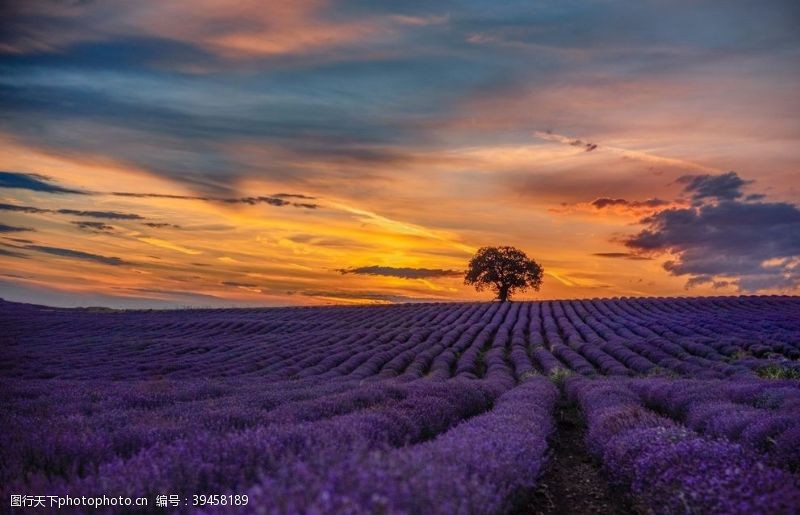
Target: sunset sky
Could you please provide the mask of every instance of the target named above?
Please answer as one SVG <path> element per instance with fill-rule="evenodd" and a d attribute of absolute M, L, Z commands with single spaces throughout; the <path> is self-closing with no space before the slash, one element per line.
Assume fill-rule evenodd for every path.
<path fill-rule="evenodd" d="M 800 3 L 794 1 L 483 1 L 391 2 L 376 0 L 319 1 L 124 0 L 52 1 L 2 1 L 0 40 L 0 298 L 45 304 L 132 307 L 275 305 L 471 300 L 492 297 L 463 285 L 463 269 L 480 246 L 513 244 L 545 267 L 544 286 L 519 298 L 799 293 L 800 273 Z"/>

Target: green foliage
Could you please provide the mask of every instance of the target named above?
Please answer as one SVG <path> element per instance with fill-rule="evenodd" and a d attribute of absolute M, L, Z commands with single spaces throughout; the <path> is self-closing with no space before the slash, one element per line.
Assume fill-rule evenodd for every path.
<path fill-rule="evenodd" d="M 571 377 L 574 373 L 568 369 L 560 368 L 556 368 L 548 377 L 552 383 L 559 387 L 561 387 L 567 378 Z"/>
<path fill-rule="evenodd" d="M 500 247 L 482 247 L 471 260 L 465 273 L 464 284 L 474 285 L 478 292 L 488 288 L 497 294 L 497 299 L 503 302 L 509 300 L 514 293 L 531 288 L 538 291 L 541 285 L 544 270 L 538 263 L 530 258 L 522 251 L 513 247 L 504 246 Z"/>
<path fill-rule="evenodd" d="M 772 364 L 757 368 L 756 372 L 759 377 L 769 379 L 800 379 L 800 369 L 786 367 L 776 364 Z"/>
<path fill-rule="evenodd" d="M 521 374 L 519 378 L 520 382 L 523 382 L 528 379 L 536 377 L 539 377 L 540 375 L 538 372 L 534 371 L 529 371 L 522 374 Z"/>

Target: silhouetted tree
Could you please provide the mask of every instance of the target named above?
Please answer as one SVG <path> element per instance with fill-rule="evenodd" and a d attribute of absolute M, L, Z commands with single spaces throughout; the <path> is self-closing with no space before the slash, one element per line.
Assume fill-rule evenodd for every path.
<path fill-rule="evenodd" d="M 477 291 L 482 291 L 488 287 L 496 293 L 498 301 L 505 302 L 517 291 L 524 291 L 529 288 L 538 291 L 542 282 L 543 268 L 522 251 L 510 246 L 484 247 L 479 249 L 468 265 L 464 280 L 464 284 L 474 284 Z"/>

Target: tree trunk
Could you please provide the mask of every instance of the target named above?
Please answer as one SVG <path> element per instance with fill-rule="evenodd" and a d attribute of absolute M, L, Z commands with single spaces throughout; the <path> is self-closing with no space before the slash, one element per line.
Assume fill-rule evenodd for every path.
<path fill-rule="evenodd" d="M 507 286 L 501 286 L 498 290 L 498 299 L 501 303 L 507 301 L 509 296 L 509 287 Z"/>

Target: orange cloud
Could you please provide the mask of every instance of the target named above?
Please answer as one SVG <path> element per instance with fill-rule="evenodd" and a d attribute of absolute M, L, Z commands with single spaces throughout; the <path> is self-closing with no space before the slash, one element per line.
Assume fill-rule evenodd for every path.
<path fill-rule="evenodd" d="M 46 27 L 26 27 L 27 37 L 3 45 L 0 50 L 9 53 L 53 51 L 78 42 L 110 40 L 114 37 L 145 35 L 192 44 L 225 57 L 277 56 L 330 51 L 350 44 L 386 37 L 398 27 L 405 25 L 419 26 L 444 22 L 447 18 L 403 16 L 362 17 L 358 20 L 335 20 L 325 14 L 336 7 L 326 0 L 273 0 L 267 3 L 256 0 L 198 0 L 191 2 L 176 0 L 160 0 L 155 6 L 145 2 L 95 2 L 55 3 L 33 0 L 14 4 L 13 14 L 20 17 L 45 16 L 62 21 L 58 31 L 48 31 Z M 78 20 L 93 21 L 93 31 L 85 31 Z"/>

